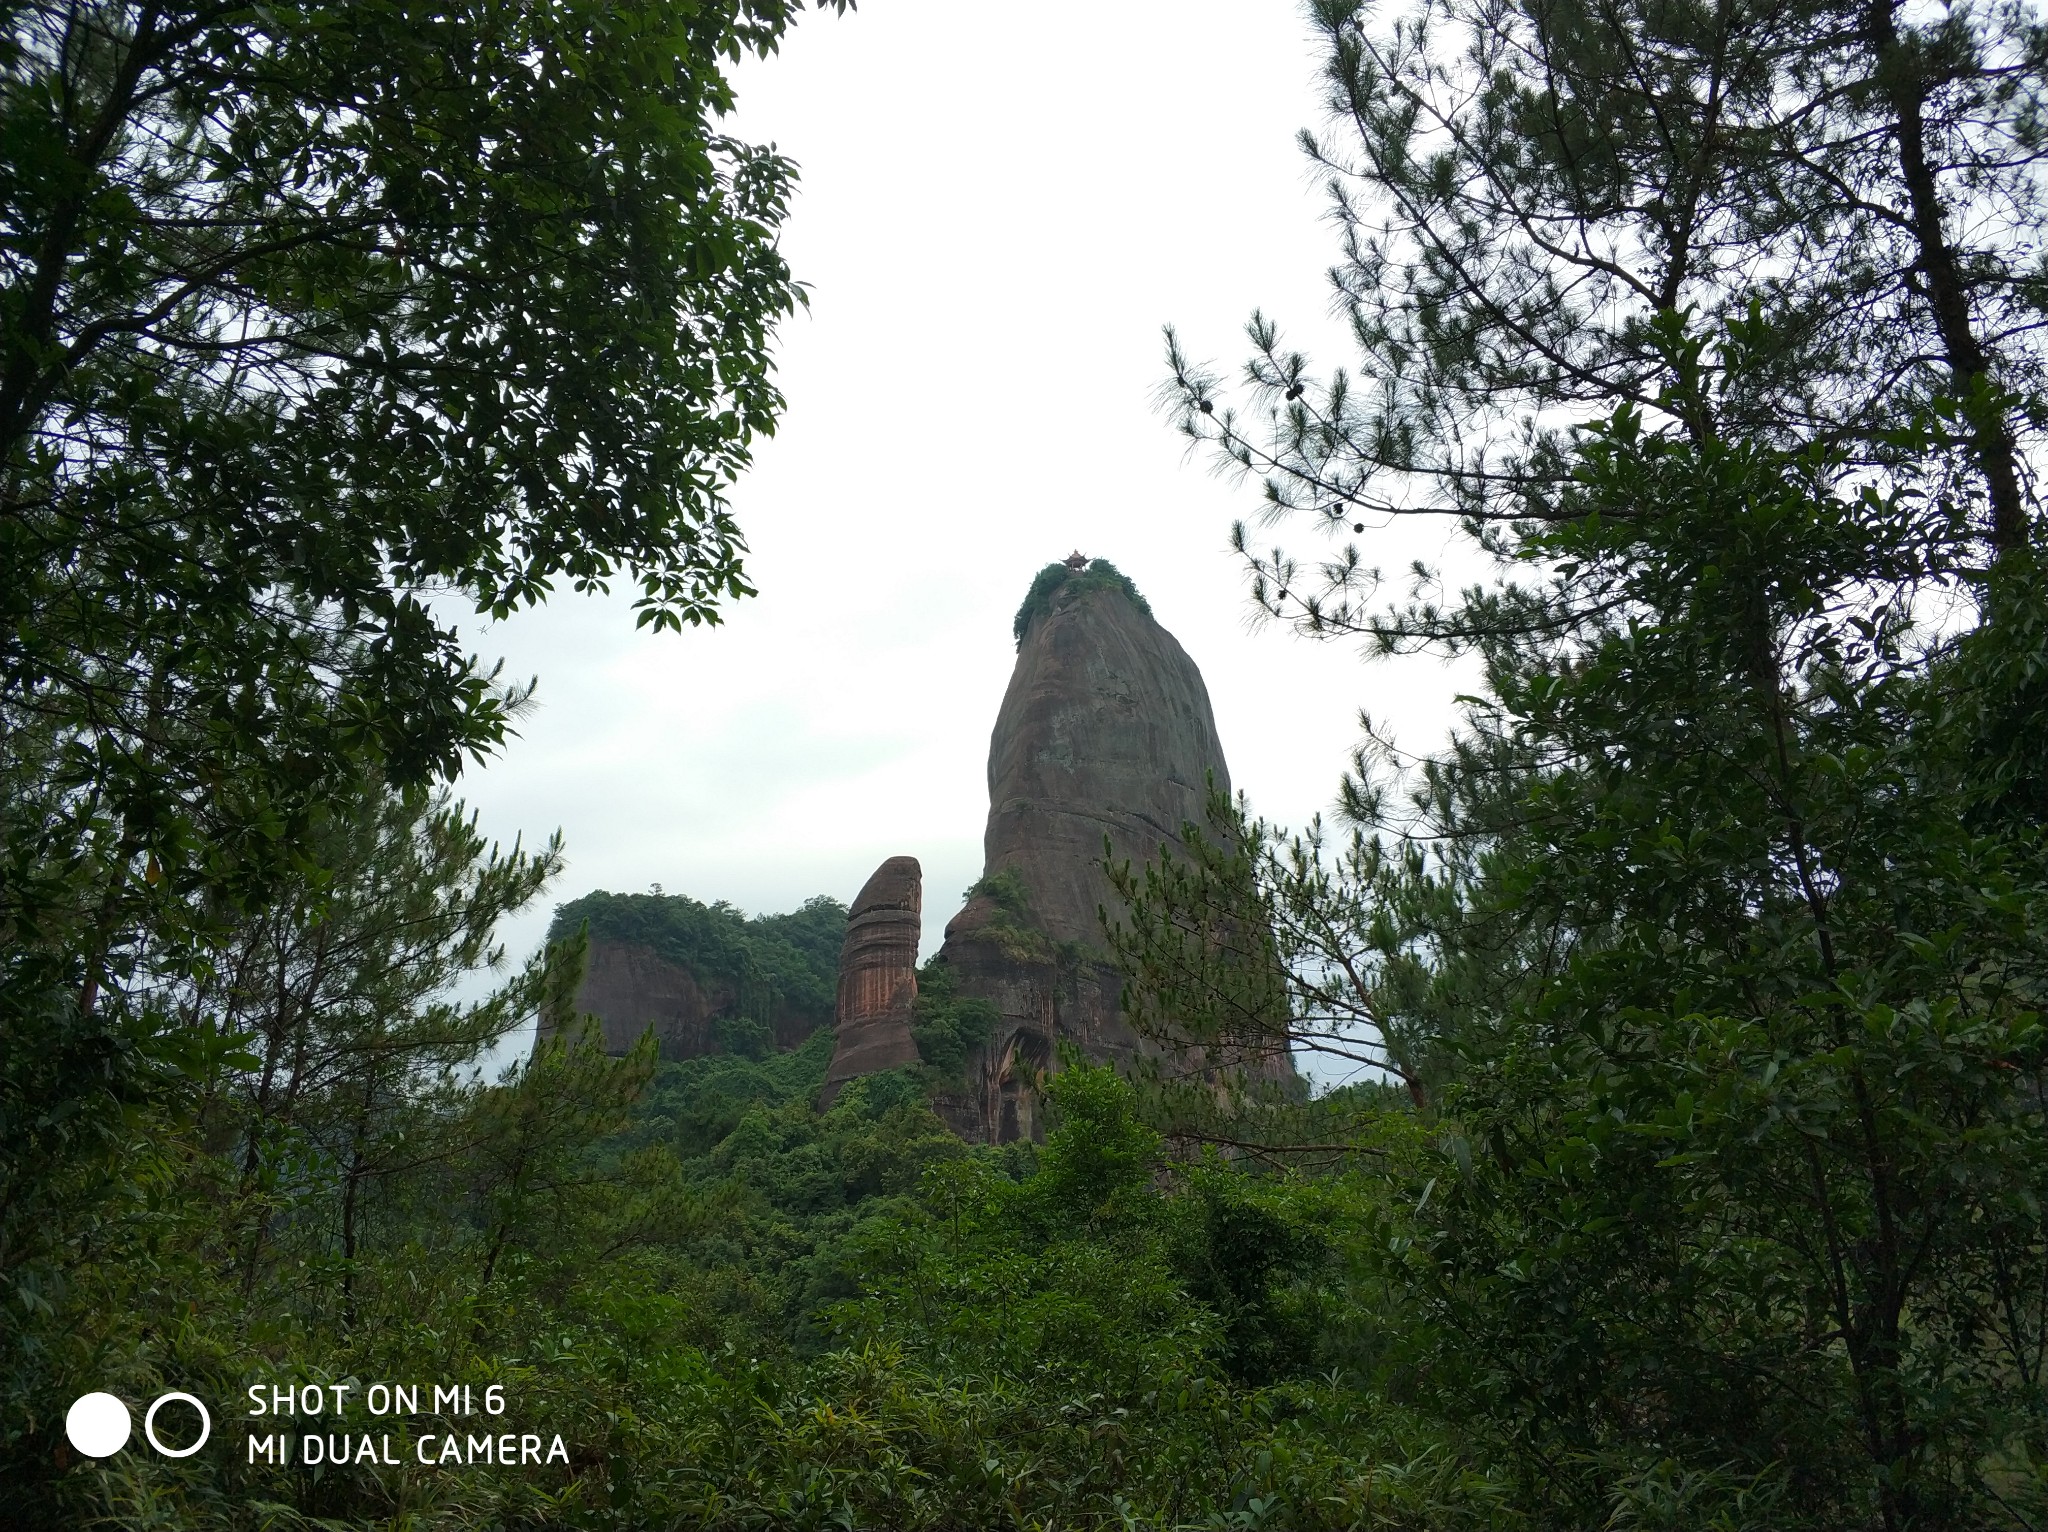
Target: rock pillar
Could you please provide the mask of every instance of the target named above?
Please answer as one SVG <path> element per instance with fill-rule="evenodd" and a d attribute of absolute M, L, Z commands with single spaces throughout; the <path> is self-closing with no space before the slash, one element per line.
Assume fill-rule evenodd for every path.
<path fill-rule="evenodd" d="M 1069 1043 L 1090 1061 L 1128 1066 L 1158 1046 L 1137 1036 L 1121 1012 L 1122 976 L 1106 952 L 1100 913 L 1125 914 L 1104 867 L 1105 856 L 1140 868 L 1166 849 L 1183 853 L 1182 826 L 1203 821 L 1210 786 L 1228 796 L 1230 780 L 1206 687 L 1195 663 L 1120 575 L 1107 564 L 1070 560 L 1043 570 L 1020 617 L 1018 658 L 990 740 L 984 879 L 948 926 L 940 956 L 959 995 L 989 1001 L 1002 1019 L 984 1047 L 968 1060 L 967 1078 L 937 1105 L 948 1122 L 972 1143 L 1036 1136 L 1035 1083 Z M 1284 1060 L 1272 1073 L 1292 1077 Z"/>
<path fill-rule="evenodd" d="M 820 1102 L 828 1106 L 849 1079 L 917 1063 L 920 1057 L 910 1029 L 917 992 L 916 968 L 921 926 L 921 866 L 915 858 L 901 855 L 885 861 L 870 878 L 851 906 L 840 962 L 835 1030 L 835 1049 Z"/>

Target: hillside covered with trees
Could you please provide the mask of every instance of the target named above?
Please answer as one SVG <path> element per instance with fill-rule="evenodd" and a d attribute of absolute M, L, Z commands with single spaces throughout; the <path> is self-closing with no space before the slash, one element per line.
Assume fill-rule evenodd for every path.
<path fill-rule="evenodd" d="M 820 1111 L 831 1034 L 674 1062 L 577 1045 L 586 924 L 822 1000 L 835 917 L 598 895 L 567 907 L 546 950 L 465 1000 L 505 918 L 555 895 L 562 848 L 490 845 L 450 784 L 501 741 L 524 696 L 477 669 L 420 598 L 440 584 L 501 615 L 567 585 L 631 578 L 650 626 L 706 622 L 749 590 L 724 492 L 776 415 L 769 337 L 802 296 L 775 243 L 792 168 L 718 128 L 734 58 L 774 52 L 793 7 L 568 3 L 542 8 L 17 6 L 0 76 L 0 1524 L 33 1528 L 1418 1528 L 2027 1529 L 2048 1520 L 2048 603 L 2041 574 L 2043 26 L 2029 7 L 1314 0 L 1326 109 L 1304 145 L 1334 197 L 1336 290 L 1355 355 L 1326 366 L 1254 315 L 1244 366 L 1226 376 L 1169 338 L 1164 389 L 1177 425 L 1261 503 L 1237 538 L 1254 602 L 1308 639 L 1467 657 L 1478 679 L 1444 748 L 1420 759 L 1367 732 L 1331 822 L 1286 829 L 1220 796 L 1180 857 L 1112 871 L 1131 914 L 1105 932 L 1134 1022 L 1163 1042 L 1320 1052 L 1357 1076 L 1316 1096 L 1066 1063 L 1043 1141 L 967 1147 L 929 1104 L 979 1025 L 928 969 L 917 1067 L 855 1079 Z M 176 1389 L 213 1406 L 205 1450 L 81 1455 L 66 1410 L 95 1388 L 142 1407 Z M 243 1400 L 309 1384 L 353 1402 L 276 1428 L 393 1444 L 338 1463 L 258 1454 Z M 1465 587 L 1372 565 L 1370 527 L 1438 517 L 1488 573 Z M 545 1019 L 553 1034 L 499 1079 L 477 1073 L 505 1037 Z M 373 1386 L 424 1385 L 416 1407 L 376 1416 Z"/>

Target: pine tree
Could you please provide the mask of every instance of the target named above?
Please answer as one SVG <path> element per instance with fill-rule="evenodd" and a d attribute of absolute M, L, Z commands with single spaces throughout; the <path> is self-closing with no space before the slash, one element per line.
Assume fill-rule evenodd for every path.
<path fill-rule="evenodd" d="M 1570 431 L 1626 403 L 1653 417 L 1679 395 L 1660 335 L 1677 318 L 1709 334 L 1756 311 L 1770 343 L 1708 395 L 1683 394 L 1698 415 L 1674 422 L 1700 445 L 1721 434 L 1789 446 L 1821 442 L 1876 471 L 1940 462 L 1991 555 L 2032 563 L 2024 452 L 2041 403 L 2043 290 L 2031 252 L 2039 224 L 2043 31 L 2023 7 L 1998 4 L 1912 20 L 1894 3 L 1757 6 L 1640 0 L 1602 7 L 1561 0 L 1502 5 L 1426 0 L 1381 18 L 1356 0 L 1320 0 L 1311 8 L 1324 44 L 1329 132 L 1302 135 L 1308 156 L 1327 175 L 1343 250 L 1330 275 L 1359 356 L 1320 380 L 1267 316 L 1253 315 L 1244 407 L 1170 335 L 1171 389 L 1182 428 L 1235 470 L 1262 478 L 1269 520 L 1301 514 L 1332 537 L 1394 515 L 1470 517 L 1496 550 L 1510 547 L 1515 522 L 1550 518 L 1571 468 Z M 1391 646 L 1459 638 L 1428 603 L 1390 611 L 1378 599 L 1382 575 L 1347 541 L 1319 568 L 1282 549 L 1256 554 L 1239 526 L 1259 604 L 1312 632 L 1369 633 Z M 1902 449 L 1896 427 L 1931 412 L 1939 427 Z"/>

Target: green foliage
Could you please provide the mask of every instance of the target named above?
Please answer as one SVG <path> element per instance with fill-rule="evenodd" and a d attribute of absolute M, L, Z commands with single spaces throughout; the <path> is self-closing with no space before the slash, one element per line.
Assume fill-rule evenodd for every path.
<path fill-rule="evenodd" d="M 1332 1254 L 1357 1239 L 1371 1187 L 1251 1178 L 1219 1161 L 1185 1176 L 1168 1163 L 1131 1087 L 1108 1070 L 1072 1069 L 1051 1084 L 1054 1125 L 1043 1149 L 968 1150 L 931 1114 L 918 1070 L 854 1080 L 820 1113 L 829 1032 L 788 1053 L 657 1063 L 648 1049 L 614 1060 L 571 1030 L 494 1085 L 473 1082 L 465 1068 L 514 1015 L 562 1014 L 579 961 L 564 951 L 477 1006 L 447 1007 L 435 976 L 488 950 L 490 906 L 531 900 L 553 864 L 490 854 L 452 807 L 372 795 L 348 811 L 345 844 L 324 853 L 341 871 L 318 898 L 251 924 L 248 964 L 314 943 L 356 954 L 339 972 L 302 974 L 276 1005 L 264 985 L 227 983 L 185 998 L 202 1015 L 244 1006 L 197 1116 L 143 1097 L 114 1144 L 135 1179 L 104 1207 L 97 1238 L 124 1258 L 74 1264 L 13 1369 L 0 1505 L 12 1524 L 147 1523 L 172 1505 L 183 1528 L 290 1527 L 760 1525 L 1207 1525 L 1227 1516 L 1338 1528 L 1370 1514 L 1394 1525 L 1462 1525 L 1500 1490 L 1432 1447 L 1408 1414 L 1320 1383 L 1322 1336 L 1350 1336 Z M 67 1400 L 90 1385 L 141 1401 L 174 1386 L 200 1394 L 224 1426 L 251 1382 L 425 1378 L 505 1385 L 519 1426 L 563 1433 L 573 1466 L 451 1473 L 405 1466 L 310 1474 L 215 1451 L 181 1462 L 130 1452 L 96 1465 L 69 1462 L 53 1447 Z M 263 1062 L 278 1047 L 320 1065 L 285 1092 Z M 413 1431 L 473 1431 L 476 1420 L 428 1415 Z"/>
<path fill-rule="evenodd" d="M 396 5 L 232 7 L 182 14 L 106 2 L 10 9 L 0 53 L 0 205 L 0 719 L 0 773 L 40 783 L 39 804 L 8 800 L 0 913 L 10 948 L 51 940 L 79 972 L 64 982 L 93 995 L 118 985 L 137 929 L 175 935 L 296 866 L 331 797 L 367 765 L 401 787 L 445 777 L 504 738 L 508 700 L 421 601 L 436 586 L 496 615 L 625 573 L 653 627 L 709 622 L 747 588 L 724 492 L 780 409 L 769 365 L 771 329 L 802 297 L 776 246 L 794 167 L 721 131 L 733 60 L 775 49 L 792 13 L 781 3 L 680 7 L 649 1 L 424 14 Z"/>
<path fill-rule="evenodd" d="M 1255 314 L 1244 408 L 1169 338 L 1170 390 L 1182 430 L 1261 483 L 1269 521 L 1297 513 L 1341 546 L 1313 560 L 1236 535 L 1260 607 L 1313 633 L 1474 662 L 1450 746 L 1418 762 L 1370 731 L 1342 795 L 1346 832 L 1279 833 L 1225 804 L 1180 864 L 1126 877 L 1141 1020 L 1228 1039 L 1294 1030 L 1327 1052 L 1402 1079 L 1428 1143 L 1387 1142 L 1388 1196 L 1355 1275 L 1385 1295 L 1359 1333 L 1388 1385 L 1507 1474 L 1513 1510 L 1535 1526 L 2036 1527 L 2048 1514 L 2043 1365 L 2048 1293 L 2043 802 L 2041 515 L 2023 472 L 2041 422 L 2043 292 L 2005 231 L 2041 225 L 2038 23 L 2016 6 L 1933 13 L 1893 4 L 1696 8 L 1438 3 L 1317 5 L 1331 127 L 1303 142 L 1331 187 L 1344 250 L 1334 270 L 1358 364 L 1320 373 Z M 1500 578 L 1450 595 L 1422 568 L 1402 598 L 1344 533 L 1408 514 L 1455 515 Z M 1303 1118 L 1164 1101 L 1156 1114 L 1313 1159 Z M 1279 977 L 1249 948 L 1217 952 L 1218 935 L 1273 929 Z"/>
<path fill-rule="evenodd" d="M 1 1336 L 14 1409 L 0 1427 L 0 1478 L 15 1516 L 36 1525 L 87 1489 L 54 1446 L 67 1402 L 103 1376 L 96 1357 L 118 1356 L 124 1378 L 212 1376 L 233 1357 L 250 1366 L 305 1327 L 344 1337 L 377 1320 L 392 1302 L 393 1253 L 424 1237 L 439 1244 L 480 1295 L 512 1260 L 544 1269 L 567 1223 L 616 1216 L 641 1165 L 617 1185 L 584 1174 L 588 1141 L 619 1126 L 646 1062 L 545 1049 L 512 1085 L 479 1089 L 468 1080 L 480 1055 L 511 1029 L 562 1003 L 578 963 L 574 951 L 540 957 L 480 1001 L 450 1001 L 453 981 L 502 957 L 492 934 L 501 917 L 533 901 L 560 864 L 557 843 L 534 855 L 489 845 L 457 804 L 367 779 L 335 803 L 308 858 L 325 870 L 281 888 L 273 906 L 232 915 L 196 976 L 162 973 L 124 997 L 137 1023 L 157 1030 L 138 1051 L 58 1049 L 38 1067 L 86 1075 L 87 1085 L 7 1124 L 65 1153 L 42 1171 L 11 1178 Z M 188 1320 L 162 1329 L 160 1292 L 178 1292 Z M 203 1302 L 218 1316 L 219 1330 L 189 1321 Z M 81 1101 L 120 1109 L 98 1117 L 78 1110 Z"/>
<path fill-rule="evenodd" d="M 753 1356 L 817 1354 L 827 1343 L 815 1319 L 821 1306 L 852 1292 L 842 1249 L 860 1227 L 916 1188 L 925 1165 L 964 1154 L 964 1146 L 932 1115 L 919 1085 L 902 1072 L 850 1081 L 822 1115 L 815 1105 L 831 1053 L 830 1033 L 820 1033 L 797 1051 L 757 1061 L 725 1057 L 664 1064 L 621 1145 L 666 1148 L 681 1158 L 683 1180 L 703 1202 L 723 1209 L 718 1229 L 670 1255 L 671 1285 L 693 1295 L 693 1317 L 683 1336 L 713 1351 L 730 1342 Z"/>
<path fill-rule="evenodd" d="M 1477 0 L 1320 0 L 1309 9 L 1321 44 L 1324 127 L 1301 138 L 1342 239 L 1330 276 L 1357 352 L 1350 365 L 1327 365 L 1288 344 L 1271 314 L 1254 312 L 1240 389 L 1169 340 L 1170 396 L 1180 428 L 1228 472 L 1258 478 L 1263 522 L 1289 521 L 1334 544 L 1325 552 L 1253 547 L 1245 523 L 1234 529 L 1261 607 L 1313 634 L 1358 634 L 1405 652 L 1454 599 L 1428 580 L 1407 596 L 1358 536 L 1391 517 L 1466 515 L 1496 551 L 1510 547 L 1518 519 L 1555 516 L 1576 460 L 1573 432 L 1630 403 L 1703 445 L 1714 436 L 1789 447 L 1825 440 L 1872 467 L 1940 470 L 1984 512 L 1977 531 L 1992 556 L 2032 558 L 2024 469 L 2042 421 L 2044 290 L 2007 231 L 2040 227 L 2043 87 L 2037 18 L 2016 4 L 1927 12 L 1893 1 L 1802 0 L 1763 8 L 1673 8 L 1657 0 L 1500 6 Z M 1681 319 L 1716 334 L 1754 310 L 1764 319 L 1762 354 L 1722 391 L 1679 399 L 1660 327 Z"/>
<path fill-rule="evenodd" d="M 829 1029 L 819 1029 L 792 1051 L 761 1055 L 719 1054 L 662 1064 L 650 1088 L 645 1114 L 666 1124 L 679 1153 L 690 1158 L 707 1152 L 732 1131 L 750 1106 L 757 1102 L 775 1106 L 815 1099 L 823 1086 L 835 1042 Z"/>
<path fill-rule="evenodd" d="M 800 956 L 809 975 L 832 974 L 836 986 L 837 967 L 846 932 L 847 907 L 837 900 L 823 895 L 811 898 L 794 911 L 785 914 L 756 916 L 749 921 L 749 933 L 757 944 L 757 951 L 774 955 L 774 967 L 783 968 L 795 967 L 781 952 L 786 948 Z M 805 990 L 802 1003 L 809 1005 L 815 993 Z"/>
<path fill-rule="evenodd" d="M 1050 936 L 1038 927 L 1031 912 L 1029 892 L 1020 873 L 1013 867 L 1002 867 L 984 876 L 967 890 L 967 899 L 985 898 L 991 907 L 988 918 L 977 930 L 995 943 L 1006 956 L 1017 962 L 1050 962 L 1061 954 Z"/>
<path fill-rule="evenodd" d="M 124 1314 L 68 1332 L 92 1281 L 101 1301 L 168 1313 L 181 1286 L 246 1318 L 286 1247 L 295 1278 L 346 1313 L 363 1299 L 362 1244 L 397 1181 L 452 1151 L 439 1075 L 519 1016 L 541 982 L 525 973 L 486 1008 L 427 998 L 480 960 L 493 924 L 554 858 L 488 854 L 424 795 L 502 741 L 523 695 L 474 663 L 431 593 L 494 616 L 624 575 L 646 626 L 707 623 L 748 590 L 726 491 L 781 408 L 769 371 L 772 328 L 802 300 L 776 245 L 794 167 L 721 131 L 738 58 L 773 52 L 794 11 L 785 3 L 488 5 L 436 11 L 394 4 L 175 7 L 84 1 L 8 7 L 0 39 L 0 1297 L 0 1377 L 23 1406 L 0 1423 L 1 1477 L 33 1503 L 55 1472 L 50 1402 L 101 1344 L 142 1372 L 151 1346 Z M 447 882 L 423 875 L 419 857 L 449 859 Z M 139 1524 L 174 1513 L 141 1503 L 124 1509 Z"/>
<path fill-rule="evenodd" d="M 1029 893 L 1020 873 L 1014 867 L 1004 866 L 978 880 L 967 892 L 967 897 L 986 896 L 1000 911 L 1020 920 L 1028 917 Z"/>
<path fill-rule="evenodd" d="M 766 332 L 796 297 L 773 249 L 789 168 L 710 132 L 728 102 L 721 61 L 780 37 L 781 7 L 479 13 L 27 11 L 8 34 L 0 299 L 0 633 L 0 1517 L 10 1525 L 475 1527 L 1992 1528 L 2048 1521 L 2048 838 L 2048 625 L 2016 463 L 2033 408 L 2039 289 L 1988 229 L 2032 226 L 2037 41 L 2008 8 L 1921 22 L 1885 5 L 1687 13 L 1431 4 L 1429 27 L 1339 0 L 1315 8 L 1356 162 L 1339 163 L 1345 301 L 1373 386 L 1316 385 L 1261 321 L 1251 379 L 1276 397 L 1259 445 L 1176 355 L 1188 424 L 1298 509 L 1459 510 L 1506 577 L 1451 602 L 1370 611 L 1357 555 L 1335 560 L 1306 624 L 1472 655 L 1481 668 L 1449 748 L 1410 771 L 1369 744 L 1343 789 L 1346 830 L 1289 836 L 1220 801 L 1183 858 L 1119 874 L 1133 1019 L 1204 1054 L 1176 1090 L 1063 1060 L 1043 1146 L 965 1147 L 927 1102 L 995 1020 L 927 964 L 914 1028 L 925 1066 L 854 1080 L 820 1112 L 831 1034 L 771 1051 L 778 1018 L 827 1012 L 845 911 L 827 900 L 759 921 L 697 902 L 596 894 L 560 912 L 560 943 L 475 1001 L 449 999 L 553 874 L 559 849 L 501 851 L 418 783 L 493 740 L 517 701 L 462 662 L 410 593 L 438 578 L 495 611 L 628 569 L 653 624 L 701 620 L 743 588 L 721 489 L 772 415 Z M 87 1388 L 237 1401 L 252 1380 L 495 1379 L 573 1452 L 568 1468 L 310 1473 L 216 1453 L 77 1462 L 61 1443 L 64 1405 Z M 734 987 L 715 1058 L 606 1057 L 569 1013 L 585 924 Z M 1309 1044 L 1368 1073 L 1310 1102 L 1243 1088 L 1218 1055 Z M 1006 952 L 1061 965 L 1013 869 L 976 886 Z M 1040 575 L 1016 629 L 1088 591 L 1131 584 L 1104 563 Z M 562 1031 L 496 1082 L 475 1078 L 485 1048 L 540 1014 Z M 1269 606 L 1302 595 L 1284 554 L 1258 564 Z"/>
<path fill-rule="evenodd" d="M 1089 593 L 1101 590 L 1116 590 L 1149 617 L 1152 609 L 1130 579 L 1106 559 L 1093 559 L 1078 573 L 1062 562 L 1049 563 L 1036 574 L 1014 621 L 1013 633 L 1020 646 L 1031 625 L 1040 617 Z"/>
<path fill-rule="evenodd" d="M 2025 1527 L 2043 1515 L 2048 1166 L 2042 1002 L 2048 995 L 2048 851 L 2035 808 L 2047 739 L 2043 602 L 1991 571 L 1987 625 L 1938 636 L 1915 622 L 1969 579 L 1971 529 L 1952 502 L 1907 478 L 1885 489 L 1848 470 L 1836 450 L 1692 438 L 1625 408 L 1585 437 L 1557 519 L 1523 528 L 1516 551 L 1544 583 L 1475 592 L 1441 624 L 1471 636 L 1487 667 L 1451 750 L 1413 775 L 1405 807 L 1385 777 L 1346 784 L 1355 835 L 1337 852 L 1225 816 L 1221 834 L 1132 888 L 1133 924 L 1122 940 L 1155 992 L 1140 1014 L 1188 1016 L 1211 1033 L 1275 1025 L 1245 999 L 1270 997 L 1257 966 L 1213 962 L 1180 935 L 1270 921 L 1286 964 L 1286 1011 L 1328 1050 L 1407 1072 L 1432 1141 L 1393 1148 L 1387 1216 L 1360 1274 L 1390 1298 L 1364 1334 L 1401 1394 L 1445 1421 L 1480 1422 L 1521 1508 L 1541 1525 L 1584 1526 L 1610 1516 L 1772 1526 Z M 1712 351 L 1673 323 L 1659 336 L 1680 389 L 1734 389 L 1763 353 L 1743 326 Z M 1248 1118 L 1246 1138 L 1278 1137 L 1300 1120 Z"/>
<path fill-rule="evenodd" d="M 921 1200 L 868 1232 L 862 1271 L 867 1293 L 840 1311 L 839 1323 L 862 1342 L 885 1342 L 958 1370 L 1057 1374 L 1063 1384 L 1140 1393 L 1158 1372 L 1194 1365 L 1254 1384 L 1276 1381 L 1309 1363 L 1314 1303 L 1291 1287 L 1321 1274 L 1327 1246 L 1305 1223 L 1312 1194 L 1279 1183 L 1259 1188 L 1218 1163 L 1199 1169 L 1169 1196 L 1161 1137 L 1143 1120 L 1134 1088 L 1109 1069 L 1076 1067 L 1051 1077 L 1046 1090 L 1055 1125 L 1026 1174 L 1014 1179 L 986 1154 L 943 1164 L 931 1172 Z"/>
<path fill-rule="evenodd" d="M 1109 1068 L 1069 1068 L 1047 1082 L 1046 1098 L 1056 1124 L 1039 1155 L 1030 1195 L 1041 1222 L 1066 1226 L 1129 1221 L 1131 1204 L 1142 1203 L 1162 1150 L 1158 1135 L 1138 1116 L 1133 1090 Z"/>
<path fill-rule="evenodd" d="M 911 1029 L 922 1062 L 945 1080 L 959 1080 L 971 1051 L 988 1041 L 1001 1020 L 995 1005 L 981 998 L 958 996 L 950 969 L 937 955 L 918 969 L 918 992 Z"/>
<path fill-rule="evenodd" d="M 1912 593 L 1943 585 L 1967 529 L 1932 495 L 1844 486 L 1830 454 L 1673 439 L 1624 412 L 1588 441 L 1571 495 L 1577 515 L 1534 538 L 1529 552 L 1561 561 L 1557 612 L 1629 611 L 1633 620 L 1580 618 L 1571 663 L 1500 647 L 1476 736 L 1536 752 L 1546 766 L 1518 773 L 1519 805 L 1447 771 L 1444 826 L 1491 847 L 1484 860 L 1444 870 L 1461 903 L 1565 933 L 1550 973 L 1514 975 L 1485 1007 L 1471 994 L 1450 1040 L 1460 1060 L 1437 1195 L 1411 1249 L 1442 1338 L 1433 1353 L 1488 1357 L 1460 1386 L 1488 1397 L 1530 1463 L 1581 1454 L 1586 1475 L 1548 1475 L 1541 1496 L 1566 1516 L 1665 1458 L 1761 1483 L 1789 1461 L 1780 1523 L 1984 1526 L 2039 1516 L 2042 1289 L 2048 1277 L 2040 1003 L 2048 986 L 2048 862 L 2038 824 L 2003 807 L 2010 773 L 1981 731 L 2040 750 L 2038 618 L 1933 645 L 1911 642 Z"/>
<path fill-rule="evenodd" d="M 1316 1357 L 1318 1336 L 1330 1329 L 1326 1309 L 1333 1306 L 1318 1284 L 1306 1279 L 1318 1274 L 1328 1253 L 1323 1235 L 1301 1217 L 1298 1198 L 1289 1199 L 1249 1178 L 1209 1166 L 1191 1179 L 1189 1216 L 1173 1259 L 1191 1297 L 1203 1303 L 1216 1317 L 1221 1343 L 1216 1360 L 1235 1382 L 1257 1386 L 1300 1375 Z"/>

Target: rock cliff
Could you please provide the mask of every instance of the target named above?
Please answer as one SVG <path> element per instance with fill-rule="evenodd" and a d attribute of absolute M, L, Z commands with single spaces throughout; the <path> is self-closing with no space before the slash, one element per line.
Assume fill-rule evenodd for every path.
<path fill-rule="evenodd" d="M 647 947 L 598 938 L 591 942 L 584 978 L 577 995 L 577 1011 L 598 1018 L 602 1046 L 607 1053 L 620 1054 L 630 1051 L 643 1033 L 652 1028 L 660 1056 L 675 1059 L 695 1057 L 718 1050 L 712 1029 L 714 1018 L 731 1013 L 737 997 L 731 985 L 714 982 L 709 990 L 689 968 L 666 960 Z"/>
<path fill-rule="evenodd" d="M 991 737 L 984 877 L 948 927 L 940 957 L 959 996 L 987 1001 L 999 1016 L 986 1041 L 970 1052 L 960 1086 L 938 1100 L 942 1114 L 971 1142 L 1037 1136 L 1036 1083 L 1065 1041 L 1091 1059 L 1129 1064 L 1144 1049 L 1120 1012 L 1122 977 L 1104 951 L 1099 910 L 1122 913 L 1103 866 L 1105 838 L 1113 859 L 1141 864 L 1178 843 L 1182 824 L 1202 819 L 1209 782 L 1228 792 L 1229 778 L 1207 691 L 1197 666 L 1113 566 L 1074 560 L 1042 570 L 1018 619 L 1018 658 Z"/>
<path fill-rule="evenodd" d="M 884 862 L 858 894 L 850 909 L 840 961 L 835 1020 L 835 1049 L 820 1102 L 828 1106 L 848 1079 L 917 1063 L 920 1057 L 911 1030 L 917 991 L 916 971 L 921 919 L 921 866 L 915 858 L 900 855 Z"/>
<path fill-rule="evenodd" d="M 845 906 L 819 898 L 788 914 L 748 918 L 725 904 L 706 905 L 683 896 L 597 892 L 561 907 L 550 929 L 549 941 L 564 941 L 587 930 L 588 950 L 585 971 L 574 1001 L 575 1011 L 597 1018 L 604 1051 L 624 1054 L 651 1028 L 660 1057 L 676 1061 L 721 1052 L 757 1053 L 793 1048 L 832 1019 L 835 962 L 846 928 Z M 544 1023 L 538 1041 L 550 1036 L 553 1026 Z"/>

